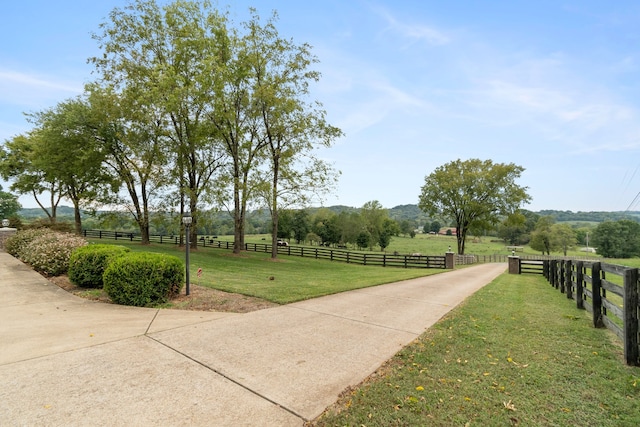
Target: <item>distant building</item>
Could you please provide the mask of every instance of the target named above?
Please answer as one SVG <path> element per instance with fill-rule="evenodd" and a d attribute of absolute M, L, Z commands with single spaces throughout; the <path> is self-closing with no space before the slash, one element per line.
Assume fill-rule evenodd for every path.
<path fill-rule="evenodd" d="M 455 227 L 444 227 L 440 229 L 438 233 L 440 235 L 448 235 L 455 236 L 457 235 Z"/>

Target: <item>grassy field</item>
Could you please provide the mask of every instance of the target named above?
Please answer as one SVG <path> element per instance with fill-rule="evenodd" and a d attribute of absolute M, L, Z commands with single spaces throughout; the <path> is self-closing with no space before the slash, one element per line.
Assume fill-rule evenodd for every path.
<path fill-rule="evenodd" d="M 640 369 L 626 366 L 622 360 L 620 343 L 609 331 L 592 327 L 588 313 L 580 310 L 538 276 L 514 276 L 505 274 L 475 294 L 400 353 L 364 384 L 345 395 L 338 405 L 312 424 L 318 426 L 414 426 L 422 425 L 445 426 L 510 426 L 515 425 L 538 426 L 640 426 L 638 403 L 640 396 Z"/>
<path fill-rule="evenodd" d="M 192 283 L 225 291 L 257 297 L 281 304 L 289 303 L 344 291 L 434 274 L 441 273 L 446 270 L 436 269 L 407 269 L 364 266 L 307 258 L 281 256 L 275 261 L 271 260 L 270 254 L 250 252 L 244 252 L 240 255 L 234 255 L 230 250 L 209 248 L 200 248 L 190 252 L 190 277 Z M 171 254 L 184 259 L 184 249 L 171 245 L 156 244 L 148 246 L 122 241 L 112 242 L 129 247 L 134 251 L 147 251 Z M 202 269 L 201 277 L 197 276 L 198 269 Z M 93 240 L 104 244 L 106 240 Z"/>
<path fill-rule="evenodd" d="M 402 236 L 396 236 L 392 237 L 390 245 L 386 250 L 387 254 L 396 251 L 402 254 L 421 253 L 425 255 L 436 255 L 443 254 L 448 251 L 450 246 L 453 251 L 457 251 L 457 245 L 456 238 L 452 236 L 446 236 L 422 234 L 418 234 L 413 238 Z M 507 255 L 511 255 L 511 250 L 507 249 L 506 245 L 502 242 L 494 242 L 498 238 L 492 237 L 485 237 L 479 238 L 471 237 L 467 239 L 465 247 L 465 253 L 476 255 L 494 255 L 498 254 Z M 270 243 L 271 239 L 270 235 L 265 234 L 263 235 L 247 235 L 245 241 L 249 243 Z M 596 258 L 596 254 L 587 254 L 583 251 L 573 250 L 567 253 L 568 256 L 590 256 Z M 527 246 L 524 246 L 524 251 L 517 253 L 520 255 L 538 255 L 541 253 L 533 250 Z M 233 236 L 220 236 L 219 239 L 225 241 L 233 241 Z M 551 255 L 563 256 L 563 252 L 556 252 Z M 373 249 L 379 251 L 379 246 Z"/>

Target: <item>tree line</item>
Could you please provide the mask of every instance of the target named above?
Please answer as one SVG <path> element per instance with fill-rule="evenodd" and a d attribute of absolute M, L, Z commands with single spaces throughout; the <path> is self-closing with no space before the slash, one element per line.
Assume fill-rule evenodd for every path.
<path fill-rule="evenodd" d="M 12 182 L 11 191 L 32 195 L 52 223 L 56 221 L 58 204 L 65 198 L 73 203 L 76 232 L 82 229 L 81 211 L 108 205 L 126 209 L 137 224 L 143 243 L 148 243 L 151 212 L 157 211 L 192 215 L 194 238 L 202 211 L 215 207 L 232 213 L 236 253 L 244 246 L 246 215 L 251 206 L 267 206 L 271 214 L 274 248 L 277 239 L 280 209 L 320 199 L 335 186 L 338 172 L 316 154 L 318 148 L 329 147 L 343 132 L 328 123 L 322 105 L 311 98 L 310 88 L 321 76 L 312 66 L 318 61 L 308 44 L 298 44 L 277 34 L 277 12 L 264 22 L 253 8 L 247 21 L 237 24 L 207 2 L 179 1 L 160 6 L 154 0 L 138 0 L 122 9 L 114 9 L 93 35 L 102 53 L 89 59 L 96 78 L 85 86 L 84 93 L 46 110 L 27 114 L 33 130 L 6 141 L 0 152 L 0 176 Z"/>

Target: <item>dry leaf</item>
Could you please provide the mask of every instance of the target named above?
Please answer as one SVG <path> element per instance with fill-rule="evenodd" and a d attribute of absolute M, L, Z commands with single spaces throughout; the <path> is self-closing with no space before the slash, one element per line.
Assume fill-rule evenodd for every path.
<path fill-rule="evenodd" d="M 503 402 L 504 407 L 509 410 L 514 411 L 516 411 L 516 409 L 514 405 L 510 399 L 508 402 Z"/>

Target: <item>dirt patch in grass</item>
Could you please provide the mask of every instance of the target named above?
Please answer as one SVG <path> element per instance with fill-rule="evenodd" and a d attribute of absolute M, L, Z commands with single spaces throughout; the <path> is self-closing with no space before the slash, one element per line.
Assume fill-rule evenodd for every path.
<path fill-rule="evenodd" d="M 278 304 L 262 299 L 234 293 L 230 293 L 202 286 L 190 284 L 190 295 L 186 297 L 184 288 L 181 294 L 174 298 L 163 308 L 198 311 L 210 311 L 244 313 L 250 312 L 272 307 L 278 306 Z M 91 289 L 79 287 L 74 284 L 65 276 L 49 277 L 48 280 L 69 292 L 80 297 L 105 303 L 111 303 L 111 301 L 106 293 L 100 289 Z"/>

